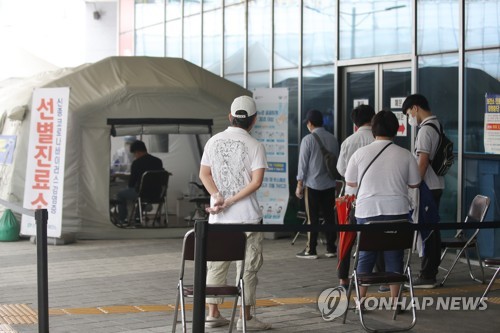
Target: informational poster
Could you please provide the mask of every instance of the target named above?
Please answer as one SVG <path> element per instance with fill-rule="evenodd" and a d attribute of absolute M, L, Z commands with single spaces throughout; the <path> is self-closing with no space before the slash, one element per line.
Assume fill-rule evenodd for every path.
<path fill-rule="evenodd" d="M 399 124 L 398 130 L 397 132 L 397 136 L 404 137 L 408 136 L 407 135 L 407 131 L 408 127 L 409 127 L 407 118 L 403 113 L 401 109 L 402 109 L 402 105 L 405 99 L 405 97 L 391 97 L 390 100 L 390 107 L 391 111 L 395 114 L 398 120 Z"/>
<path fill-rule="evenodd" d="M 14 135 L 0 135 L 0 165 L 8 165 L 12 164 L 13 156 L 15 150 L 16 140 L 17 137 Z"/>
<path fill-rule="evenodd" d="M 265 145 L 267 155 L 268 167 L 264 176 L 263 184 L 257 193 L 257 197 L 263 213 L 263 220 L 265 224 L 283 224 L 289 198 L 288 167 L 288 89 L 284 88 L 274 88 L 272 89 L 258 89 L 254 91 L 254 98 L 256 103 L 258 114 L 258 118 L 256 124 L 252 130 L 252 135 Z"/>
<path fill-rule="evenodd" d="M 500 154 L 500 94 L 494 94 L 486 93 L 485 98 L 485 106 L 484 129 L 484 143 L 485 153 Z"/>
<path fill-rule="evenodd" d="M 406 137 L 407 135 L 407 130 L 408 126 L 409 126 L 407 122 L 407 118 L 403 113 L 402 111 L 392 111 L 395 116 L 397 117 L 399 124 L 398 130 L 397 132 L 397 136 Z"/>
<path fill-rule="evenodd" d="M 63 88 L 40 88 L 34 90 L 31 112 L 30 134 L 27 160 L 24 199 L 23 207 L 27 209 L 48 209 L 48 217 L 47 236 L 52 237 L 61 237 L 65 157 L 66 145 L 69 96 L 70 88 Z M 36 235 L 36 225 L 33 217 L 22 215 L 21 234 L 28 235 Z"/>

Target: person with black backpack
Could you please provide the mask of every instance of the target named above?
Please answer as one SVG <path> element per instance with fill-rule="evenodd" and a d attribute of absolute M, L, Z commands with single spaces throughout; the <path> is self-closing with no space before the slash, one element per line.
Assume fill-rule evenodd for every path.
<path fill-rule="evenodd" d="M 322 213 L 325 224 L 335 224 L 335 214 L 334 210 L 336 179 L 336 164 L 339 153 L 339 148 L 337 138 L 323 127 L 323 114 L 318 110 L 314 109 L 308 111 L 304 122 L 311 133 L 305 136 L 302 140 L 300 145 L 298 171 L 297 176 L 297 187 L 295 192 L 296 196 L 300 199 L 304 198 L 308 224 L 319 225 L 320 213 Z M 308 241 L 305 249 L 295 256 L 299 258 L 312 259 L 317 259 L 318 255 L 316 251 L 318 232 L 308 232 Z M 335 242 L 337 237 L 337 232 L 326 232 L 327 247 L 325 256 L 331 258 L 336 256 L 336 246 Z M 341 176 L 337 176 L 339 180 Z"/>
<path fill-rule="evenodd" d="M 442 126 L 435 115 L 431 111 L 428 101 L 422 94 L 414 94 L 407 97 L 403 103 L 402 108 L 403 113 L 408 117 L 409 124 L 414 127 L 418 126 L 415 144 L 414 154 L 417 160 L 421 177 L 431 191 L 435 203 L 438 210 L 440 201 L 445 185 L 444 180 L 444 176 L 437 174 L 433 167 L 432 161 L 440 154 L 439 149 L 440 144 L 443 133 Z M 440 262 L 441 252 L 441 238 L 439 230 L 433 230 L 428 238 L 426 238 L 424 245 L 425 250 L 421 262 L 421 267 L 420 274 L 413 280 L 413 288 L 434 288 L 436 285 L 436 278 Z"/>

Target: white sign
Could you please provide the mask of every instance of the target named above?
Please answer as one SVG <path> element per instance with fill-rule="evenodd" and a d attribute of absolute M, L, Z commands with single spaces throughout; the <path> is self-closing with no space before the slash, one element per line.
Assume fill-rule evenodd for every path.
<path fill-rule="evenodd" d="M 264 176 L 263 184 L 257 193 L 257 197 L 263 213 L 263 220 L 265 224 L 283 224 L 289 198 L 288 169 L 288 88 L 274 88 L 272 89 L 255 89 L 254 96 L 258 113 L 258 119 L 252 131 L 254 137 L 265 145 L 267 155 L 268 167 Z"/>
<path fill-rule="evenodd" d="M 390 98 L 390 107 L 391 109 L 395 109 L 403 111 L 402 108 L 403 103 L 405 99 L 405 97 L 392 97 L 394 98 Z"/>
<path fill-rule="evenodd" d="M 30 133 L 26 171 L 24 199 L 23 207 L 27 209 L 48 209 L 48 217 L 47 236 L 52 237 L 61 237 L 64 173 L 69 95 L 70 88 L 42 88 L 34 90 L 31 112 Z M 33 217 L 22 215 L 21 234 L 28 235 L 36 235 L 36 225 Z"/>
<path fill-rule="evenodd" d="M 361 105 L 369 105 L 369 99 L 354 99 L 353 102 L 353 108 L 355 108 Z"/>
<path fill-rule="evenodd" d="M 485 96 L 485 103 L 484 132 L 484 143 L 485 153 L 500 154 L 500 94 L 488 94 L 488 92 Z"/>
<path fill-rule="evenodd" d="M 397 118 L 399 123 L 398 131 L 397 132 L 397 136 L 402 136 L 406 137 L 407 135 L 407 130 L 408 126 L 406 114 L 405 116 L 402 111 L 396 112 L 393 111 Z"/>

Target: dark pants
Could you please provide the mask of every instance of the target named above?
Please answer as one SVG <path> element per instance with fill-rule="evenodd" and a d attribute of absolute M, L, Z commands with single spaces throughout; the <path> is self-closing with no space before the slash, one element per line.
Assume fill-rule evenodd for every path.
<path fill-rule="evenodd" d="M 319 225 L 320 213 L 321 212 L 326 225 L 334 225 L 336 220 L 334 215 L 335 193 L 335 188 L 332 188 L 324 190 L 316 190 L 306 187 L 305 192 L 305 204 L 308 223 L 312 225 Z M 335 242 L 337 237 L 337 232 L 325 232 L 327 244 L 327 252 L 336 253 L 336 246 Z M 318 232 L 308 232 L 308 241 L 306 249 L 308 251 L 316 251 Z"/>
<path fill-rule="evenodd" d="M 420 276 L 424 279 L 435 279 L 438 273 L 438 268 L 440 263 L 441 251 L 441 236 L 439 230 L 433 230 L 425 242 L 424 246 L 425 248 L 424 254 L 421 261 L 421 265 Z M 435 190 L 431 190 L 432 194 L 438 210 L 439 210 L 440 199 L 444 190 L 438 189 Z"/>
<path fill-rule="evenodd" d="M 138 195 L 134 188 L 127 187 L 127 188 L 117 193 L 117 199 L 119 200 L 118 209 L 120 222 L 122 223 L 126 221 L 128 213 L 128 211 L 127 207 L 129 202 L 133 202 L 137 199 Z"/>

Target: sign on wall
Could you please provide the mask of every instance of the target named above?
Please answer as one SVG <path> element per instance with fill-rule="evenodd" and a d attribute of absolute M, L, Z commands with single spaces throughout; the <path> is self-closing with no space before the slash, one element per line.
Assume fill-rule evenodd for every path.
<path fill-rule="evenodd" d="M 69 97 L 70 88 L 40 88 L 34 90 L 31 112 L 30 133 L 28 152 L 23 206 L 27 209 L 48 209 L 48 217 L 47 236 L 52 237 L 61 237 L 64 172 L 67 128 Z M 21 234 L 28 235 L 36 235 L 36 225 L 33 217 L 22 215 Z"/>
<path fill-rule="evenodd" d="M 258 114 L 258 119 L 252 131 L 252 135 L 258 140 L 264 144 L 266 151 L 268 164 L 268 168 L 265 173 L 263 183 L 261 187 L 257 193 L 257 197 L 263 213 L 263 220 L 265 224 L 283 224 L 289 198 L 288 167 L 288 88 L 274 88 L 272 89 L 256 89 L 253 95 L 256 103 Z"/>
<path fill-rule="evenodd" d="M 485 98 L 485 105 L 484 130 L 484 143 L 485 153 L 500 154 L 500 94 L 494 94 L 486 93 Z"/>

